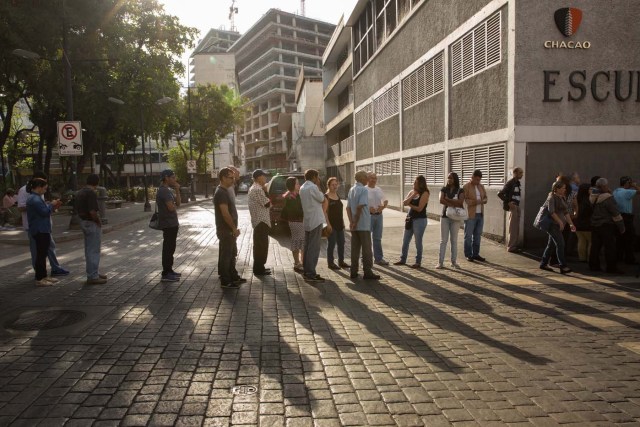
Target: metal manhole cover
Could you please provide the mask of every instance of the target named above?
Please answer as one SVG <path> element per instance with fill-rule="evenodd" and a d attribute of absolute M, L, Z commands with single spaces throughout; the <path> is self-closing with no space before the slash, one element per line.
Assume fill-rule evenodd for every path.
<path fill-rule="evenodd" d="M 257 387 L 253 386 L 235 386 L 233 387 L 232 388 L 232 393 L 235 395 L 251 395 L 256 393 L 257 391 Z"/>
<path fill-rule="evenodd" d="M 75 310 L 43 310 L 39 311 L 29 311 L 21 313 L 18 318 L 5 323 L 5 328 L 20 331 L 25 331 L 48 330 L 68 326 L 79 322 L 85 319 L 86 313 Z"/>

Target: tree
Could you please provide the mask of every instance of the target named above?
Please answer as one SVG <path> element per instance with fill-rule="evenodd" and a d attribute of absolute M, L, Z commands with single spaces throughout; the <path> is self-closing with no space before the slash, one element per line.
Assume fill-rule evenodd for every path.
<path fill-rule="evenodd" d="M 213 152 L 221 140 L 234 131 L 235 127 L 241 124 L 244 116 L 243 104 L 242 100 L 234 90 L 224 85 L 219 86 L 213 85 L 200 85 L 186 93 L 188 98 L 181 103 L 182 112 L 179 117 L 180 124 L 176 127 L 183 132 L 178 134 L 178 146 L 182 152 L 185 165 L 190 156 L 189 141 L 184 141 L 184 137 L 189 137 L 195 156 L 199 172 L 204 172 L 207 154 Z M 191 134 L 187 134 L 190 124 Z M 189 115 L 189 103 L 191 111 Z"/>
<path fill-rule="evenodd" d="M 0 87 L 4 95 L 0 112 L 3 127 L 0 131 L 0 150 L 8 138 L 8 124 L 17 98 L 28 98 L 31 102 L 30 120 L 38 126 L 40 138 L 36 167 L 48 168 L 56 135 L 56 122 L 65 118 L 62 45 L 63 34 L 67 35 L 73 78 L 74 111 L 76 120 L 81 120 L 83 127 L 84 156 L 78 160 L 80 167 L 90 160 L 93 153 L 100 153 L 100 163 L 105 166 L 105 153 L 111 148 L 123 155 L 136 145 L 136 137 L 141 135 L 140 112 L 145 109 L 144 131 L 150 132 L 158 131 L 162 126 L 167 108 L 154 110 L 149 108 L 155 100 L 163 96 L 178 97 L 179 85 L 175 79 L 184 69 L 178 58 L 191 45 L 198 30 L 181 25 L 177 18 L 166 14 L 158 0 L 52 0 L 39 2 L 35 8 L 32 1 L 1 2 L 0 7 L 0 54 L 4 61 L 0 65 Z M 14 57 L 11 53 L 15 48 L 36 52 L 43 60 L 31 61 Z M 106 100 L 110 96 L 125 100 L 125 105 L 118 107 Z M 50 24 L 63 21 L 66 26 Z"/>

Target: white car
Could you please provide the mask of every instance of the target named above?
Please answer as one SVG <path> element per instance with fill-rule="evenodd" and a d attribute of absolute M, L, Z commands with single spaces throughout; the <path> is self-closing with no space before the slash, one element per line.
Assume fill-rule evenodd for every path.
<path fill-rule="evenodd" d="M 240 182 L 238 186 L 238 193 L 247 193 L 249 189 L 250 186 L 249 183 L 245 182 Z"/>

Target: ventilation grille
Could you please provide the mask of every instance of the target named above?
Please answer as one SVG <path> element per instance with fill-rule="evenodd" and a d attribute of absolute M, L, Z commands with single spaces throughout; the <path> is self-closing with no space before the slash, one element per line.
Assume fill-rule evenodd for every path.
<path fill-rule="evenodd" d="M 465 35 L 459 40 L 451 46 L 452 72 L 452 84 L 455 85 L 501 62 L 501 12 L 498 12 Z"/>
<path fill-rule="evenodd" d="M 428 185 L 440 185 L 444 183 L 444 154 L 443 152 L 403 159 L 403 164 L 404 184 L 411 186 L 418 175 L 424 175 Z"/>
<path fill-rule="evenodd" d="M 433 58 L 421 66 L 403 80 L 403 108 L 407 109 L 429 98 L 444 90 L 443 51 Z"/>
<path fill-rule="evenodd" d="M 369 104 L 363 108 L 355 114 L 355 120 L 356 132 L 360 133 L 368 129 L 372 126 L 372 106 L 373 105 Z"/>
<path fill-rule="evenodd" d="M 375 124 L 378 124 L 387 119 L 399 113 L 399 94 L 398 85 L 396 84 L 377 98 L 374 101 L 374 108 Z"/>
<path fill-rule="evenodd" d="M 390 161 L 379 162 L 375 164 L 375 171 L 378 176 L 383 176 L 400 175 L 400 159 L 388 160 Z"/>
<path fill-rule="evenodd" d="M 462 183 L 468 182 L 471 178 L 473 171 L 477 169 L 481 170 L 483 174 L 482 181 L 490 186 L 498 186 L 503 185 L 505 181 L 506 159 L 506 152 L 504 144 L 450 151 L 450 171 L 458 174 Z"/>

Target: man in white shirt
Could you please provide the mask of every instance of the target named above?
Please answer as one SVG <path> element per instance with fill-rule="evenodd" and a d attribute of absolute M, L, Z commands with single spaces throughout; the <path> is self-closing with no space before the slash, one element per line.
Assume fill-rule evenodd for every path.
<path fill-rule="evenodd" d="M 305 280 L 309 282 L 322 282 L 325 280 L 315 272 L 320 252 L 322 231 L 324 223 L 330 224 L 326 219 L 323 207 L 324 196 L 319 187 L 320 183 L 319 174 L 317 170 L 310 169 L 305 172 L 305 182 L 301 187 L 299 192 L 304 215 L 303 224 L 305 232 L 304 252 L 304 258 L 303 263 Z M 327 225 L 330 233 L 331 225 Z"/>
<path fill-rule="evenodd" d="M 267 196 L 265 188 L 267 174 L 262 169 L 256 169 L 252 175 L 254 182 L 248 193 L 248 204 L 253 230 L 253 274 L 257 276 L 271 275 L 271 270 L 265 267 L 268 256 L 270 225 L 271 225 L 270 212 L 271 202 Z"/>
<path fill-rule="evenodd" d="M 388 265 L 389 263 L 384 259 L 382 245 L 383 221 L 383 210 L 387 207 L 388 202 L 381 188 L 376 186 L 377 182 L 377 175 L 373 172 L 369 172 L 368 175 L 368 187 L 367 185 L 368 195 L 369 211 L 371 215 L 371 233 L 373 248 L 374 263 L 378 265 Z"/>
<path fill-rule="evenodd" d="M 36 249 L 36 245 L 35 241 L 29 233 L 29 226 L 27 217 L 26 206 L 30 194 L 27 190 L 28 183 L 27 185 L 21 187 L 18 192 L 18 207 L 21 212 L 23 226 L 29 240 L 30 251 L 31 253 L 32 265 L 35 270 Z M 47 256 L 51 267 L 51 276 L 64 276 L 69 275 L 70 272 L 61 267 L 57 259 L 55 243 L 53 239 L 53 234 L 52 232 Z M 34 173 L 33 178 L 39 178 L 47 180 L 47 175 L 39 171 Z"/>

